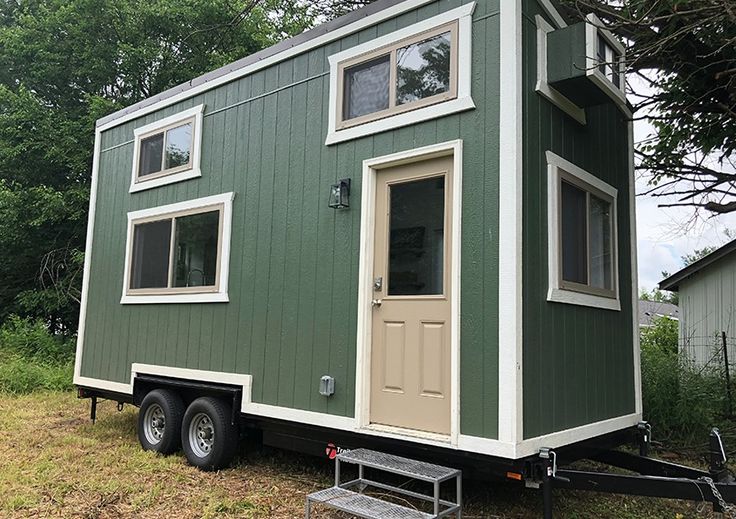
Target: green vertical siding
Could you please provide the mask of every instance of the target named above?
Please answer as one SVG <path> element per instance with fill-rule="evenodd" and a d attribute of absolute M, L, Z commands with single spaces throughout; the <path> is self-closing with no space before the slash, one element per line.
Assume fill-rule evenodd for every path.
<path fill-rule="evenodd" d="M 632 288 L 627 120 L 612 103 L 586 109 L 587 125 L 581 125 L 535 92 L 536 70 L 536 29 L 534 15 L 543 13 L 535 0 L 525 0 L 523 24 L 524 83 L 523 202 L 523 405 L 524 438 L 529 438 L 634 412 Z M 618 264 L 621 311 L 611 311 L 546 301 L 548 285 L 547 246 L 547 171 L 545 153 L 551 150 L 616 188 L 618 192 Z"/>
<path fill-rule="evenodd" d="M 326 146 L 329 91 L 329 55 L 460 5 L 468 0 L 440 0 L 282 63 L 109 130 L 103 133 L 82 370 L 82 376 L 128 383 L 133 362 L 248 374 L 253 376 L 253 401 L 346 416 L 354 414 L 360 212 L 362 161 L 372 157 L 454 139 L 463 139 L 465 150 L 462 217 L 461 432 L 495 439 L 497 434 L 498 336 L 498 64 L 499 54 L 497 1 L 480 0 L 474 15 L 472 93 L 477 106 L 475 110 L 332 146 Z M 230 270 L 229 304 L 120 305 L 127 212 L 230 191 L 235 192 Z M 129 189 L 135 128 L 204 102 L 202 177 L 129 195 Z M 336 211 L 326 207 L 330 183 L 347 176 L 353 180 L 350 210 Z M 318 380 L 323 373 L 336 377 L 337 391 L 330 399 L 318 395 Z"/>

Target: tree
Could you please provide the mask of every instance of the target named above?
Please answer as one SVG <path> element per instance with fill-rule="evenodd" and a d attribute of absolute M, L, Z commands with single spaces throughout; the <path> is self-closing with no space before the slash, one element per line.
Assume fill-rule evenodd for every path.
<path fill-rule="evenodd" d="M 595 12 L 607 27 L 626 39 L 628 72 L 642 79 L 647 88 L 634 93 L 639 100 L 634 108 L 637 117 L 650 119 L 655 135 L 637 145 L 637 168 L 649 177 L 649 195 L 676 199 L 661 206 L 692 206 L 718 214 L 736 211 L 736 116 L 736 7 L 731 1 L 714 0 L 563 0 L 569 14 L 578 17 L 589 12 Z"/>
<path fill-rule="evenodd" d="M 42 318 L 57 331 L 72 333 L 77 325 L 95 119 L 247 55 L 312 26 L 317 22 L 363 3 L 349 0 L 321 0 L 317 2 L 274 0 L 31 0 L 23 2 L 0 0 L 0 280 L 0 323 L 12 313 Z"/>
<path fill-rule="evenodd" d="M 668 292 L 662 291 L 658 288 L 654 288 L 652 291 L 642 290 L 640 292 L 639 299 L 645 301 L 649 301 L 665 303 L 676 305 L 680 304 L 679 303 L 679 298 L 677 292 Z"/>
<path fill-rule="evenodd" d="M 681 257 L 685 267 L 692 264 L 713 252 L 719 248 L 715 246 L 706 246 L 701 249 L 697 249 L 692 252 Z"/>

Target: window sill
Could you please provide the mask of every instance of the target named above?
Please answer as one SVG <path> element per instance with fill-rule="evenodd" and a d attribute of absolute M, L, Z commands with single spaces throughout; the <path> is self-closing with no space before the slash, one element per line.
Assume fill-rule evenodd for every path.
<path fill-rule="evenodd" d="M 601 296 L 554 288 L 550 288 L 548 292 L 547 301 L 552 302 L 576 305 L 616 311 L 621 311 L 620 298 L 615 299 Z"/>
<path fill-rule="evenodd" d="M 198 303 L 229 303 L 229 297 L 227 293 L 221 292 L 213 293 L 179 294 L 133 295 L 123 295 L 120 301 L 120 305 L 129 304 L 153 304 Z"/>
<path fill-rule="evenodd" d="M 449 101 L 428 106 L 370 122 L 341 130 L 329 132 L 325 144 L 330 145 L 411 125 L 428 120 L 434 119 L 475 108 L 475 103 L 469 95 Z"/>
<path fill-rule="evenodd" d="M 194 168 L 169 175 L 162 176 L 151 180 L 147 180 L 131 184 L 129 192 L 133 193 L 159 187 L 166 185 L 201 177 L 202 176 L 200 168 Z"/>

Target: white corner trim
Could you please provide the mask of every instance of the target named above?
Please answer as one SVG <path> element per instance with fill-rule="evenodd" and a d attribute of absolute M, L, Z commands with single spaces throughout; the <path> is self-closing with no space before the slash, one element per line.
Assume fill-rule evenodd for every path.
<path fill-rule="evenodd" d="M 558 26 L 558 28 L 564 28 L 568 25 L 557 9 L 550 0 L 538 0 L 539 4 Z"/>
<path fill-rule="evenodd" d="M 76 385 L 81 377 L 81 367 L 85 333 L 86 327 L 86 319 L 89 293 L 90 271 L 91 267 L 92 251 L 96 206 L 101 148 L 101 132 L 99 129 L 95 131 L 95 138 L 91 179 L 89 208 L 83 272 L 83 279 L 80 304 L 80 313 L 75 358 L 75 363 L 73 381 Z"/>
<path fill-rule="evenodd" d="M 472 64 L 472 14 L 476 6 L 474 1 L 394 32 L 329 56 L 330 68 L 330 92 L 328 132 L 325 144 L 329 145 L 369 135 L 476 108 L 471 96 Z M 455 99 L 417 109 L 337 131 L 338 95 L 339 81 L 338 72 L 340 63 L 374 50 L 397 42 L 454 21 L 458 21 L 458 46 L 457 95 Z"/>
<path fill-rule="evenodd" d="M 541 448 L 556 448 L 568 445 L 613 432 L 631 427 L 635 425 L 641 421 L 642 416 L 639 412 L 630 414 L 601 421 L 525 440 L 517 445 L 515 454 L 515 458 L 521 458 L 532 455 L 537 454 Z"/>
<path fill-rule="evenodd" d="M 174 303 L 221 303 L 228 302 L 228 290 L 230 255 L 232 227 L 232 204 L 235 196 L 233 192 L 220 194 L 131 212 L 128 213 L 127 237 L 123 279 L 122 294 L 120 304 L 151 304 Z M 133 226 L 137 220 L 153 217 L 172 215 L 181 212 L 207 208 L 222 205 L 222 216 L 221 245 L 219 263 L 220 282 L 218 291 L 187 294 L 180 293 L 170 294 L 140 295 L 127 295 L 127 289 L 129 282 L 130 268 L 132 257 Z"/>
<path fill-rule="evenodd" d="M 640 333 L 637 316 L 638 300 L 638 254 L 636 206 L 634 161 L 634 136 L 633 121 L 628 121 L 628 155 L 629 177 L 629 201 L 630 209 L 629 214 L 631 258 L 632 310 L 633 355 L 634 373 L 635 399 L 635 411 L 641 415 L 643 411 L 640 347 Z"/>
<path fill-rule="evenodd" d="M 177 103 L 238 79 L 274 65 L 357 32 L 363 29 L 393 18 L 427 4 L 436 0 L 407 0 L 388 8 L 379 11 L 335 30 L 327 32 L 320 36 L 241 68 L 236 69 L 222 76 L 137 110 L 98 127 L 98 131 L 104 131 Z"/>
<path fill-rule="evenodd" d="M 621 310 L 618 267 L 618 190 L 551 151 L 547 151 L 546 156 L 548 167 L 547 185 L 548 197 L 548 210 L 547 214 L 548 230 L 548 277 L 549 285 L 547 297 L 547 301 L 577 305 L 617 311 Z M 610 196 L 613 200 L 612 207 L 614 282 L 615 298 L 578 292 L 561 288 L 560 269 L 560 250 L 559 239 L 560 233 L 559 208 L 561 170 L 579 179 L 586 184 Z"/>
<path fill-rule="evenodd" d="M 356 343 L 357 347 L 356 360 L 355 416 L 357 430 L 365 434 L 378 434 L 375 428 L 370 428 L 370 384 L 372 312 L 370 302 L 372 298 L 372 279 L 374 255 L 375 209 L 374 203 L 378 170 L 426 159 L 449 155 L 453 155 L 453 228 L 451 248 L 451 276 L 454 289 L 451 293 L 451 327 L 450 384 L 451 388 L 450 417 L 450 445 L 457 445 L 460 426 L 460 362 L 459 347 L 460 343 L 461 237 L 463 140 L 455 140 L 368 159 L 363 162 L 361 197 L 361 218 Z M 407 435 L 397 435 L 397 437 L 406 439 Z M 435 440 L 424 438 L 419 438 L 430 442 Z"/>
<path fill-rule="evenodd" d="M 515 444 L 521 440 L 523 432 L 523 383 L 522 349 L 523 343 L 522 308 L 522 180 L 523 172 L 522 151 L 523 147 L 522 134 L 522 99 L 524 90 L 522 80 L 522 7 L 519 1 L 500 2 L 500 77 L 505 79 L 500 83 L 499 136 L 499 162 L 502 172 L 499 179 L 499 300 L 498 339 L 498 439 L 503 443 Z"/>
<path fill-rule="evenodd" d="M 555 29 L 540 15 L 536 15 L 535 20 L 537 28 L 537 80 L 535 86 L 535 90 L 541 95 L 581 124 L 586 124 L 586 114 L 584 108 L 579 107 L 562 94 L 548 84 L 547 77 L 547 34 Z"/>
<path fill-rule="evenodd" d="M 612 33 L 605 28 L 602 22 L 595 14 L 591 13 L 586 18 L 586 76 L 613 100 L 620 109 L 631 118 L 631 111 L 627 104 L 625 90 L 626 78 L 623 63 L 625 60 L 625 48 Z M 622 88 L 616 87 L 598 68 L 597 49 L 598 33 L 620 54 L 622 59 L 619 68 L 619 72 L 622 84 Z"/>
<path fill-rule="evenodd" d="M 195 178 L 201 177 L 201 150 L 204 103 L 177 113 L 162 119 L 134 129 L 134 145 L 131 181 L 129 192 L 133 193 Z M 180 123 L 192 118 L 194 119 L 192 139 L 192 157 L 191 168 L 179 172 L 161 176 L 148 180 L 138 180 L 137 172 L 139 164 L 140 146 L 142 138 L 146 134 Z"/>

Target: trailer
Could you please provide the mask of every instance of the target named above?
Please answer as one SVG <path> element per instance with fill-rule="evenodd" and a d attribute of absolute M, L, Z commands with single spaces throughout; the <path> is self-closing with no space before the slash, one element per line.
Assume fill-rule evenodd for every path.
<path fill-rule="evenodd" d="M 138 435 L 143 448 L 167 454 L 182 448 L 189 462 L 208 471 L 226 467 L 241 435 L 258 432 L 268 444 L 331 455 L 343 448 L 375 446 L 388 452 L 407 452 L 526 481 L 579 481 L 552 468 L 558 455 L 575 458 L 608 449 L 636 434 L 642 419 L 638 337 L 634 182 L 631 111 L 624 94 L 623 46 L 593 15 L 576 23 L 565 19 L 550 0 L 382 0 L 105 117 L 97 121 L 81 311 L 74 378 L 81 397 L 91 397 L 93 418 L 98 398 L 140 406 Z"/>

